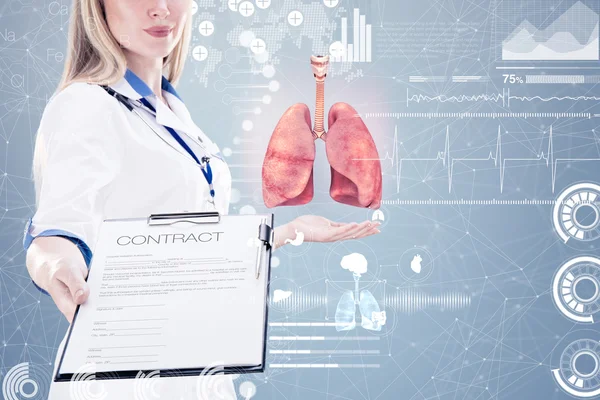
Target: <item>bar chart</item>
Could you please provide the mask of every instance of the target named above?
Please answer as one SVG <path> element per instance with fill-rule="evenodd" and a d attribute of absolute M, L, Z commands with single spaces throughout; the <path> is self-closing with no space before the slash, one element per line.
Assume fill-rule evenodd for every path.
<path fill-rule="evenodd" d="M 372 28 L 371 24 L 366 24 L 366 15 L 361 15 L 359 8 L 353 8 L 353 14 L 352 35 L 353 43 L 348 43 L 349 36 L 348 21 L 348 17 L 341 17 L 341 41 L 337 41 L 331 44 L 330 49 L 330 62 L 371 62 L 372 58 Z"/>

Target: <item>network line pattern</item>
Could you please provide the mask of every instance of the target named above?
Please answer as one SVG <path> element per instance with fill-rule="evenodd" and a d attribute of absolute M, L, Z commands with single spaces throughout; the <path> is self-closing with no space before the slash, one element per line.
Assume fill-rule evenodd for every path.
<path fill-rule="evenodd" d="M 335 400 L 420 400 L 565 400 L 597 394 L 598 326 L 599 307 L 598 214 L 595 154 L 600 143 L 586 134 L 598 129 L 600 72 L 593 43 L 600 5 L 596 0 L 429 0 L 415 2 L 328 0 L 194 0 L 191 48 L 177 89 L 197 125 L 220 147 L 233 177 L 230 214 L 274 212 L 277 226 L 304 215 L 315 215 L 339 222 L 381 221 L 381 233 L 356 241 L 289 244 L 273 252 L 264 373 L 231 377 L 239 399 Z M 0 5 L 0 106 L 0 339 L 0 397 L 12 400 L 47 399 L 55 358 L 69 324 L 50 299 L 32 285 L 22 245 L 23 226 L 37 209 L 31 168 L 37 128 L 46 106 L 60 80 L 66 54 L 71 1 L 7 0 Z M 354 103 L 375 137 L 386 174 L 381 213 L 333 203 L 329 196 L 329 165 L 314 161 L 315 198 L 307 206 L 266 209 L 261 194 L 260 171 L 269 137 L 282 112 L 297 100 L 308 103 L 314 98 L 314 80 L 308 64 L 309 55 L 337 51 L 344 37 L 354 56 L 333 62 L 325 101 Z M 369 273 L 361 276 L 357 297 L 353 275 L 340 267 L 340 259 L 349 254 L 362 253 L 369 262 Z M 347 301 L 345 329 L 354 314 L 354 329 L 339 330 L 335 315 L 343 294 L 354 290 L 354 307 Z M 437 185 L 410 176 L 412 164 L 434 172 Z M 537 50 L 528 39 L 522 48 L 518 39 L 528 30 Z M 504 83 L 504 72 L 524 78 Z M 154 379 L 140 379 L 135 386 L 148 387 Z M 186 400 L 199 400 L 195 388 Z M 563 59 L 561 52 L 561 43 L 568 43 Z"/>

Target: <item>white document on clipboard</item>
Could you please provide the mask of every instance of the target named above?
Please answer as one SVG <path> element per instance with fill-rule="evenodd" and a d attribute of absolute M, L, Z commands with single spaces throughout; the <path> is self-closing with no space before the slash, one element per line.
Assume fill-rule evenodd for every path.
<path fill-rule="evenodd" d="M 273 237 L 273 214 L 221 216 L 215 212 L 204 213 L 161 214 L 143 218 L 104 221 L 101 225 L 87 280 L 91 290 L 88 300 L 77 309 L 54 380 L 65 382 L 83 371 L 93 370 L 97 379 L 135 378 L 139 371 L 160 371 L 160 376 L 198 375 L 206 368 L 219 365 L 225 373 L 264 372 L 268 287 L 270 271 L 270 247 Z"/>

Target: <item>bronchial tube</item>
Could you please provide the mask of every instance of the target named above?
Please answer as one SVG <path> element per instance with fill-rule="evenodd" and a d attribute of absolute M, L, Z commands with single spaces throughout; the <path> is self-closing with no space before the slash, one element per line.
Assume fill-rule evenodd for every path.
<path fill-rule="evenodd" d="M 311 65 L 316 82 L 316 105 L 314 126 L 313 131 L 313 135 L 315 139 L 320 138 L 326 140 L 325 135 L 326 133 L 324 129 L 324 81 L 326 77 L 329 63 L 329 56 L 311 56 Z"/>

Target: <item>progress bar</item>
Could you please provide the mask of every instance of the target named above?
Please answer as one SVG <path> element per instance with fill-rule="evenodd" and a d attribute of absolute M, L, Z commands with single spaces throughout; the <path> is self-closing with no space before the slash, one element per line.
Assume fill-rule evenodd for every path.
<path fill-rule="evenodd" d="M 271 341 L 329 341 L 333 340 L 356 341 L 364 340 L 367 341 L 375 341 L 380 340 L 380 337 L 374 336 L 270 336 L 269 339 Z"/>
<path fill-rule="evenodd" d="M 527 112 L 519 113 L 512 112 L 500 113 L 479 113 L 461 112 L 457 113 L 449 112 L 417 112 L 405 113 L 364 113 L 365 118 L 393 118 L 397 119 L 416 118 L 424 118 L 428 119 L 443 118 L 457 118 L 461 119 L 468 118 L 472 119 L 475 118 L 497 119 L 502 118 L 520 118 L 524 119 L 531 118 L 549 118 L 560 119 L 583 118 L 589 119 L 599 117 L 599 114 L 585 113 L 531 113 Z"/>
<path fill-rule="evenodd" d="M 453 200 L 435 200 L 431 199 L 423 200 L 403 200 L 398 199 L 394 200 L 382 200 L 380 204 L 387 205 L 537 205 L 555 205 L 557 200 L 530 200 L 526 199 L 518 200 L 499 200 L 495 199 L 477 200 L 478 199 L 470 200 L 461 199 Z"/>
<path fill-rule="evenodd" d="M 346 355 L 369 354 L 377 355 L 380 354 L 380 350 L 269 350 L 269 354 L 330 354 L 338 354 L 338 355 L 342 354 Z"/>
<path fill-rule="evenodd" d="M 270 322 L 269 325 L 271 327 L 328 327 L 343 326 L 348 325 L 343 323 L 327 322 Z"/>
<path fill-rule="evenodd" d="M 269 364 L 269 368 L 380 368 L 380 364 Z"/>

